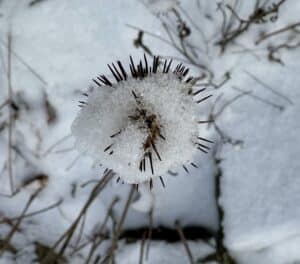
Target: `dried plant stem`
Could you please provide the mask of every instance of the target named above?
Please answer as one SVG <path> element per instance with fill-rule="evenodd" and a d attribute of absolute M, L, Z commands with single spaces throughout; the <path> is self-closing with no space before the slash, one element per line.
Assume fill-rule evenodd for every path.
<path fill-rule="evenodd" d="M 176 229 L 184 246 L 185 249 L 188 257 L 189 259 L 190 264 L 194 264 L 193 256 L 190 249 L 188 244 L 181 227 L 178 221 L 176 221 L 175 226 Z"/>
<path fill-rule="evenodd" d="M 259 7 L 259 1 L 257 1 L 254 9 L 252 13 L 248 18 L 249 19 L 244 19 L 240 18 L 233 7 L 229 5 L 226 5 L 226 7 L 231 13 L 232 17 L 233 17 L 238 21 L 238 25 L 235 29 L 231 30 L 229 28 L 223 32 L 223 34 L 222 39 L 217 42 L 216 44 L 221 46 L 221 52 L 223 53 L 225 50 L 228 44 L 232 42 L 247 31 L 254 24 L 262 20 L 267 16 L 275 12 L 275 13 L 278 12 L 279 8 L 286 0 L 280 0 L 277 4 L 273 4 L 272 8 L 268 9 L 262 9 L 262 7 Z M 223 14 L 224 16 L 225 12 L 223 9 Z"/>
<path fill-rule="evenodd" d="M 199 63 L 192 58 L 187 52 L 187 51 L 182 49 L 176 44 L 174 39 L 166 25 L 163 22 L 162 25 L 170 40 L 170 41 L 158 35 L 142 29 L 138 27 L 127 24 L 126 26 L 135 30 L 141 31 L 145 34 L 155 38 L 170 46 L 176 50 L 188 60 L 190 64 L 199 68 L 202 70 L 206 71 L 212 78 L 213 73 L 204 65 Z"/>
<path fill-rule="evenodd" d="M 183 14 L 184 14 L 194 27 L 199 33 L 200 37 L 201 36 L 203 43 L 205 46 L 205 52 L 208 52 L 208 42 L 206 38 L 205 34 L 201 27 L 196 24 L 196 23 L 189 14 L 183 7 L 179 5 L 179 8 Z"/>
<path fill-rule="evenodd" d="M 65 169 L 65 171 L 68 171 L 72 169 L 72 168 L 80 158 L 82 155 L 80 152 L 71 162 Z"/>
<path fill-rule="evenodd" d="M 151 209 L 148 215 L 149 217 L 149 224 L 147 238 L 148 241 L 146 249 L 146 259 L 148 260 L 150 248 L 152 236 L 153 220 L 153 209 Z"/>
<path fill-rule="evenodd" d="M 120 219 L 116 227 L 116 229 L 114 235 L 112 239 L 112 242 L 107 254 L 107 255 L 103 261 L 103 263 L 107 263 L 108 260 L 110 260 L 109 264 L 113 262 L 114 252 L 115 251 L 117 247 L 118 239 L 120 235 L 124 221 L 126 217 L 131 201 L 136 188 L 135 185 L 132 185 L 130 191 Z"/>
<path fill-rule="evenodd" d="M 43 79 L 41 75 L 34 70 L 33 67 L 32 67 L 20 56 L 13 50 L 11 50 L 12 55 L 14 55 L 14 57 L 30 71 L 43 85 L 47 85 L 47 82 Z M 9 46 L 7 42 L 6 44 L 0 37 L 0 44 L 1 42 L 3 46 L 7 47 Z"/>
<path fill-rule="evenodd" d="M 128 24 L 126 24 L 126 26 L 132 29 L 143 32 L 145 34 L 160 40 L 161 41 L 170 46 L 173 47 L 173 43 L 160 36 L 149 31 L 147 31 L 141 28 Z"/>
<path fill-rule="evenodd" d="M 31 217 L 48 211 L 57 207 L 63 202 L 63 200 L 59 200 L 59 201 L 47 207 L 40 210 L 35 211 L 27 214 L 24 214 L 20 216 L 8 219 L 11 221 L 16 221 L 20 219 L 21 218 L 23 219 Z M 5 222 L 5 220 L 1 220 L 0 223 L 1 224 Z"/>
<path fill-rule="evenodd" d="M 166 24 L 162 22 L 162 25 L 169 38 L 173 48 L 175 49 L 182 55 L 193 65 L 205 71 L 210 74 L 211 77 L 213 77 L 213 73 L 203 64 L 201 64 L 194 59 L 188 52 L 185 45 L 184 39 L 182 38 L 179 39 L 180 43 L 180 46 L 177 45 L 171 33 Z"/>
<path fill-rule="evenodd" d="M 257 45 L 264 41 L 265 40 L 271 37 L 282 33 L 293 29 L 297 27 L 300 27 L 300 22 L 296 22 L 298 23 L 291 24 L 283 28 L 273 31 L 269 33 L 264 34 L 254 43 Z"/>
<path fill-rule="evenodd" d="M 72 137 L 70 136 L 72 135 L 68 134 L 57 141 L 46 150 L 42 155 L 44 157 L 46 157 L 54 148 L 62 143 L 68 139 Z"/>
<path fill-rule="evenodd" d="M 223 105 L 222 106 L 219 110 L 219 111 L 214 114 L 213 115 L 213 119 L 216 120 L 217 120 L 217 116 L 218 118 L 224 111 L 224 110 L 235 102 L 237 101 L 244 96 L 249 94 L 253 91 L 243 91 L 245 92 L 240 92 L 239 94 L 235 96 Z"/>
<path fill-rule="evenodd" d="M 95 199 L 101 191 L 106 185 L 113 176 L 113 175 L 112 171 L 109 171 L 94 188 L 92 191 L 88 200 L 84 206 L 76 219 L 73 223 L 69 230 L 67 231 L 66 235 L 66 239 L 59 253 L 61 254 L 59 255 L 63 255 L 63 254 L 73 235 L 78 225 L 82 218 L 84 218 L 87 211 L 90 206 Z"/>
<path fill-rule="evenodd" d="M 63 243 L 59 251 L 57 257 L 56 255 L 54 260 L 53 261 L 53 256 L 50 251 L 46 256 L 41 262 L 43 264 L 47 264 L 55 262 L 58 258 L 62 258 L 64 253 L 72 238 L 81 220 L 87 212 L 87 211 L 92 203 L 99 194 L 104 188 L 111 179 L 113 178 L 114 174 L 110 169 L 102 178 L 94 188 L 93 188 L 87 201 L 81 210 L 79 214 L 75 220 L 71 225 L 65 232 L 57 241 L 52 248 L 53 250 L 56 249 L 63 241 Z"/>
<path fill-rule="evenodd" d="M 244 72 L 258 83 L 263 87 L 269 90 L 274 94 L 282 98 L 290 104 L 291 104 L 292 106 L 293 102 L 290 98 L 283 94 L 279 92 L 267 84 L 265 83 L 253 74 L 245 70 Z"/>
<path fill-rule="evenodd" d="M 95 239 L 91 248 L 87 259 L 85 263 L 88 264 L 89 264 L 92 258 L 94 253 L 97 248 L 101 243 L 103 240 L 102 234 L 104 233 L 104 230 L 111 214 L 114 206 L 119 200 L 119 198 L 117 196 L 111 203 L 107 211 L 107 213 L 103 222 L 100 228 L 98 234 L 99 232 L 100 237 L 97 239 Z"/>
<path fill-rule="evenodd" d="M 86 221 L 86 214 L 84 214 L 81 220 L 81 223 L 79 229 L 79 235 L 77 237 L 75 243 L 74 241 L 74 246 L 75 248 L 78 247 L 79 243 L 80 244 L 84 231 L 84 229 Z"/>
<path fill-rule="evenodd" d="M 13 175 L 12 154 L 12 129 L 13 123 L 12 125 L 13 119 L 13 114 L 12 109 L 10 106 L 8 109 L 9 114 L 8 131 L 8 168 L 9 180 L 11 192 L 13 195 L 14 191 L 14 181 Z M 11 73 L 11 61 L 12 41 L 12 35 L 10 30 L 8 33 L 7 39 L 8 37 L 7 54 L 8 58 L 7 59 L 7 65 L 8 63 L 7 70 L 8 90 L 8 100 L 10 104 L 12 101 L 12 97 L 13 91 L 12 93 Z"/>
<path fill-rule="evenodd" d="M 0 110 L 4 107 L 9 104 L 9 100 L 7 98 L 0 106 Z"/>
<path fill-rule="evenodd" d="M 0 249 L 0 257 L 4 252 L 9 246 L 11 240 L 16 231 L 18 230 L 21 223 L 24 218 L 24 216 L 28 210 L 30 206 L 42 189 L 40 188 L 33 194 L 30 197 L 26 204 L 26 205 L 23 210 L 20 217 L 18 218 L 16 223 L 13 226 L 11 230 L 8 234 L 4 240 Z"/>
<path fill-rule="evenodd" d="M 253 93 L 254 92 L 249 91 L 245 91 L 235 86 L 232 86 L 232 89 L 239 91 L 252 98 L 256 100 L 271 106 L 279 110 L 279 111 L 283 111 L 285 107 L 281 105 L 274 103 L 269 100 L 258 96 Z"/>
<path fill-rule="evenodd" d="M 139 264 L 143 264 L 144 253 L 144 249 L 146 238 L 146 232 L 144 232 L 141 243 L 140 252 Z"/>
<path fill-rule="evenodd" d="M 278 63 L 282 65 L 284 65 L 283 61 L 279 58 L 276 56 L 275 56 L 280 50 L 284 49 L 288 50 L 292 50 L 296 49 L 300 47 L 300 43 L 298 40 L 298 42 L 293 44 L 289 44 L 290 42 L 288 39 L 287 42 L 276 46 L 271 46 L 273 45 L 268 46 L 268 57 L 269 61 Z"/>

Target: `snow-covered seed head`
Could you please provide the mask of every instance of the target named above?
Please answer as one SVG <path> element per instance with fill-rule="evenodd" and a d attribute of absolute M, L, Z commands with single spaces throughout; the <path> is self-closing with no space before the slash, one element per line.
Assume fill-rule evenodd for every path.
<path fill-rule="evenodd" d="M 193 162 L 193 157 L 197 149 L 205 152 L 208 148 L 200 142 L 203 138 L 198 137 L 198 113 L 197 104 L 208 98 L 207 96 L 197 101 L 193 99 L 194 95 L 200 93 L 205 89 L 194 91 L 195 79 L 187 76 L 189 70 L 181 64 L 172 69 L 172 61 L 164 60 L 162 63 L 158 57 L 154 57 L 150 64 L 145 56 L 136 66 L 130 56 L 130 75 L 120 61 L 114 64 L 108 66 L 116 82 L 112 82 L 104 75 L 99 75 L 94 81 L 96 87 L 87 95 L 87 102 L 80 101 L 82 107 L 72 126 L 72 132 L 75 137 L 77 148 L 82 152 L 91 156 L 94 160 L 111 169 L 126 183 L 135 184 L 147 181 L 152 181 L 153 177 L 165 175 L 169 170 L 181 168 L 187 169 L 184 164 L 191 164 L 196 166 Z"/>

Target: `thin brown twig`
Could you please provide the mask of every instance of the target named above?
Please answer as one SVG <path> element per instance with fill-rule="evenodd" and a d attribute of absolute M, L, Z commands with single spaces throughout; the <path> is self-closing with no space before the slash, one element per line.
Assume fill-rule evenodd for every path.
<path fill-rule="evenodd" d="M 244 71 L 244 72 L 258 83 L 262 85 L 261 86 L 269 90 L 274 94 L 284 99 L 290 104 L 291 104 L 292 106 L 293 102 L 290 98 L 274 89 L 275 88 L 270 87 L 269 85 L 265 83 L 253 74 L 252 73 L 245 70 Z"/>
<path fill-rule="evenodd" d="M 237 27 L 235 29 L 231 30 L 229 29 L 224 32 L 222 38 L 215 44 L 220 45 L 222 54 L 224 52 L 228 44 L 232 42 L 245 33 L 252 25 L 257 23 L 264 22 L 266 17 L 271 14 L 277 14 L 280 6 L 287 0 L 281 0 L 277 3 L 272 5 L 272 7 L 268 9 L 266 9 L 263 7 L 259 7 L 258 3 L 260 2 L 258 0 L 253 11 L 249 16 L 247 19 L 243 19 L 238 16 L 234 8 L 233 9 L 230 5 L 226 5 L 226 8 L 230 11 L 232 16 L 237 19 L 238 23 L 239 23 Z M 225 13 L 224 9 L 223 12 Z"/>
<path fill-rule="evenodd" d="M 282 65 L 284 65 L 283 61 L 278 57 L 274 55 L 280 51 L 280 50 L 284 49 L 288 50 L 292 50 L 296 49 L 300 47 L 300 42 L 290 44 L 288 40 L 287 42 L 276 46 L 271 46 L 273 45 L 268 46 L 268 59 L 271 61 L 273 61 Z"/>
<path fill-rule="evenodd" d="M 76 156 L 71 162 L 65 169 L 65 171 L 67 171 L 71 170 L 74 165 L 75 165 L 82 155 L 80 152 L 77 156 L 76 154 Z"/>
<path fill-rule="evenodd" d="M 84 218 L 88 209 L 100 192 L 106 185 L 111 179 L 113 176 L 114 175 L 112 171 L 109 171 L 99 182 L 94 188 L 92 191 L 88 200 L 84 206 L 76 219 L 73 223 L 69 230 L 70 231 L 67 231 L 66 239 L 61 249 L 59 254 L 62 256 L 72 237 L 76 229 L 82 218 Z"/>
<path fill-rule="evenodd" d="M 186 252 L 189 259 L 190 264 L 194 264 L 194 261 L 193 256 L 190 249 L 187 241 L 185 237 L 179 222 L 177 220 L 175 223 L 175 227 L 177 231 L 184 246 Z"/>
<path fill-rule="evenodd" d="M 156 34 L 152 33 L 149 31 L 147 31 L 141 28 L 128 24 L 126 24 L 126 26 L 137 31 L 143 31 L 144 33 L 145 34 L 158 39 L 170 46 L 173 47 L 173 44 L 169 41 L 162 37 Z"/>
<path fill-rule="evenodd" d="M 186 58 L 188 59 L 188 60 L 192 65 L 197 67 L 201 69 L 202 70 L 206 71 L 211 75 L 209 76 L 213 77 L 213 73 L 204 65 L 199 63 L 193 59 L 193 58 L 188 52 L 186 48 L 185 43 L 183 38 L 179 38 L 180 46 L 178 46 L 175 42 L 174 38 L 173 38 L 172 34 L 168 28 L 168 26 L 162 20 L 161 22 L 162 26 L 167 34 L 171 42 L 173 48 L 175 49 L 182 55 Z"/>
<path fill-rule="evenodd" d="M 16 217 L 8 219 L 11 221 L 14 221 L 19 220 L 20 217 L 22 217 L 22 219 L 28 218 L 45 212 L 55 208 L 59 206 L 63 201 L 64 200 L 59 200 L 59 201 L 47 207 L 33 212 Z M 6 221 L 2 220 L 1 219 L 0 224 L 5 222 Z"/>
<path fill-rule="evenodd" d="M 42 84 L 47 85 L 47 83 L 41 75 L 34 69 L 19 55 L 13 50 L 11 50 L 12 56 L 13 54 L 16 58 L 17 59 L 32 73 Z M 8 47 L 8 43 L 5 43 L 0 37 L 0 44 L 1 42 L 3 46 Z"/>
<path fill-rule="evenodd" d="M 233 54 L 248 53 L 253 56 L 256 60 L 261 61 L 261 57 L 260 56 L 256 54 L 256 52 L 261 51 L 265 51 L 265 48 L 261 49 L 261 48 L 256 49 L 252 49 L 241 43 L 238 42 L 234 43 L 238 46 L 242 47 L 241 48 L 240 50 L 232 51 L 231 50 L 230 54 Z"/>
<path fill-rule="evenodd" d="M 13 119 L 13 113 L 11 107 L 8 108 L 9 113 L 8 132 L 8 170 L 9 178 L 11 193 L 14 193 L 14 182 L 13 174 L 12 153 L 12 129 L 13 123 L 12 125 Z M 11 30 L 9 30 L 7 38 L 8 38 L 7 53 L 8 58 L 7 59 L 7 64 L 8 62 L 7 69 L 8 90 L 8 98 L 9 102 L 12 102 L 12 95 L 13 95 L 11 79 L 11 63 L 12 39 L 12 35 Z"/>
<path fill-rule="evenodd" d="M 300 22 L 296 22 L 298 23 L 294 23 L 280 29 L 264 34 L 254 43 L 257 45 L 269 38 L 282 33 L 290 30 L 300 26 Z"/>
<path fill-rule="evenodd" d="M 218 116 L 220 116 L 224 111 L 224 110 L 236 101 L 240 99 L 242 97 L 251 93 L 253 91 L 244 91 L 246 92 L 242 92 L 235 96 L 223 105 L 222 106 L 217 113 L 213 114 L 213 119 L 216 120 Z"/>
<path fill-rule="evenodd" d="M 78 247 L 78 246 L 82 239 L 84 231 L 86 220 L 86 215 L 85 213 L 81 219 L 81 223 L 79 229 L 79 233 L 75 242 L 74 241 L 74 246 L 75 248 Z"/>
<path fill-rule="evenodd" d="M 4 107 L 9 104 L 9 100 L 7 98 L 0 106 L 0 110 Z"/>
<path fill-rule="evenodd" d="M 42 189 L 40 188 L 33 194 L 30 197 L 26 204 L 26 205 L 23 210 L 20 217 L 19 217 L 17 221 L 14 225 L 11 230 L 8 234 L 4 240 L 0 249 L 0 256 L 2 255 L 9 245 L 12 238 L 17 230 L 18 230 L 21 223 L 23 219 L 23 217 L 26 213 L 28 210 L 30 206 Z"/>
<path fill-rule="evenodd" d="M 247 91 L 246 91 L 235 86 L 232 86 L 232 89 L 242 92 L 246 93 L 250 97 L 258 101 L 262 102 L 275 108 L 279 110 L 279 111 L 283 111 L 285 107 L 283 106 L 270 101 L 269 100 L 258 96 L 253 93 L 250 93 L 252 91 Z M 249 92 L 248 94 L 247 92 Z"/>
<path fill-rule="evenodd" d="M 100 228 L 98 233 L 101 235 L 102 233 L 103 235 L 104 229 L 109 219 L 110 215 L 112 212 L 113 208 L 118 201 L 120 200 L 119 197 L 115 197 L 117 198 L 114 198 L 110 205 L 108 209 L 104 220 Z M 88 264 L 89 264 L 92 258 L 95 251 L 99 246 L 103 240 L 103 239 L 101 236 L 99 239 L 95 239 L 95 240 L 92 246 L 88 255 L 88 257 L 85 263 Z"/>
<path fill-rule="evenodd" d="M 72 137 L 70 136 L 72 135 L 68 134 L 57 141 L 46 150 L 45 151 L 42 155 L 44 157 L 48 155 L 54 148 L 62 143 L 66 140 Z"/>
<path fill-rule="evenodd" d="M 69 152 L 73 151 L 74 150 L 75 150 L 74 146 L 70 147 L 68 147 L 54 151 L 53 153 L 58 154 Z"/>
<path fill-rule="evenodd" d="M 146 249 L 146 260 L 148 260 L 150 249 L 151 242 L 152 236 L 153 220 L 153 209 L 151 209 L 148 215 L 149 219 L 149 224 L 147 236 L 147 241 L 148 241 Z"/>
<path fill-rule="evenodd" d="M 92 190 L 89 197 L 87 201 L 79 213 L 77 217 L 71 225 L 64 233 L 56 242 L 52 247 L 52 251 L 53 251 L 63 242 L 58 254 L 54 258 L 56 259 L 53 259 L 53 255 L 49 252 L 41 262 L 41 264 L 47 264 L 51 262 L 49 261 L 53 261 L 55 262 L 58 258 L 62 258 L 64 253 L 74 234 L 76 229 L 82 218 L 87 212 L 87 211 L 92 203 L 107 184 L 112 178 L 113 178 L 114 174 L 112 170 L 109 170 L 96 185 Z"/>
<path fill-rule="evenodd" d="M 143 264 L 144 254 L 144 249 L 146 237 L 146 232 L 144 232 L 141 243 L 140 250 L 139 264 Z"/>
<path fill-rule="evenodd" d="M 172 33 L 169 29 L 167 25 L 164 21 L 160 20 L 162 26 L 167 34 L 169 39 L 172 44 L 173 47 L 178 50 L 179 48 L 176 44 L 175 39 L 173 37 Z"/>
<path fill-rule="evenodd" d="M 162 25 L 171 41 L 168 40 L 158 35 L 142 29 L 138 27 L 127 24 L 125 25 L 135 30 L 142 31 L 146 34 L 152 37 L 156 38 L 170 46 L 176 50 L 182 55 L 186 57 L 190 62 L 190 64 L 199 68 L 209 73 L 210 76 L 213 77 L 213 74 L 211 70 L 210 70 L 204 65 L 197 62 L 186 52 L 179 47 L 178 47 L 174 41 L 173 37 L 170 32 L 167 28 L 165 24 L 162 22 L 163 23 Z"/>
<path fill-rule="evenodd" d="M 136 188 L 135 185 L 132 185 L 128 195 L 128 197 L 123 210 L 119 221 L 116 227 L 116 228 L 112 241 L 111 245 L 105 258 L 102 263 L 106 263 L 106 261 L 110 260 L 112 263 L 114 256 L 114 251 L 117 249 L 118 239 L 120 235 L 128 210 L 131 203 L 132 198 Z"/>
<path fill-rule="evenodd" d="M 179 5 L 179 8 L 182 12 L 187 18 L 194 27 L 200 34 L 201 37 L 203 41 L 203 43 L 205 46 L 205 50 L 206 54 L 208 51 L 208 42 L 207 40 L 204 32 L 196 23 L 185 9 Z"/>
<path fill-rule="evenodd" d="M 220 137 L 220 142 L 222 142 L 222 145 L 229 144 L 233 146 L 242 146 L 244 142 L 242 141 L 244 140 L 236 139 L 235 139 L 226 134 L 217 124 L 215 121 L 212 123 L 215 130 L 217 132 Z"/>

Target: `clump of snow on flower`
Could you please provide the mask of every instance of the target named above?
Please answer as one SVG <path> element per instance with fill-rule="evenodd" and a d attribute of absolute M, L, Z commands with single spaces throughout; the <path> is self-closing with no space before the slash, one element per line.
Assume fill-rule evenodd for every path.
<path fill-rule="evenodd" d="M 128 78 L 111 86 L 95 87 L 88 97 L 87 103 L 79 113 L 72 126 L 72 132 L 76 139 L 76 145 L 78 149 L 106 167 L 114 170 L 125 183 L 138 183 L 150 180 L 152 177 L 164 175 L 169 169 L 181 166 L 188 162 L 191 162 L 196 150 L 195 141 L 198 135 L 197 115 L 198 111 L 197 106 L 189 92 L 192 88 L 192 83 L 180 80 L 174 72 L 162 73 L 151 73 L 143 79 Z M 140 165 L 145 153 L 144 147 L 150 130 L 141 122 L 134 122 L 131 118 L 135 113 L 138 107 L 137 100 L 141 102 L 141 108 L 145 109 L 148 114 L 155 115 L 160 128 L 161 137 L 156 138 L 155 145 L 161 161 L 152 147 L 153 174 L 149 157 L 145 157 L 145 170 L 140 171 Z M 133 97 L 133 91 L 138 98 Z M 112 146 L 105 152 L 108 146 Z"/>

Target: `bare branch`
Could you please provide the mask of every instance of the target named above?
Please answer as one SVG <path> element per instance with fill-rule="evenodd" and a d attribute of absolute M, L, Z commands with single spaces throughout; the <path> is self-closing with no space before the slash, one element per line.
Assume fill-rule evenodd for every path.
<path fill-rule="evenodd" d="M 296 22 L 298 23 L 291 24 L 283 28 L 267 33 L 262 35 L 255 43 L 257 45 L 269 38 L 274 36 L 288 31 L 300 26 L 300 22 Z"/>

